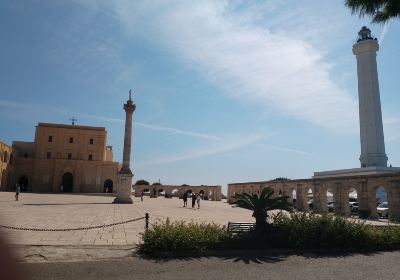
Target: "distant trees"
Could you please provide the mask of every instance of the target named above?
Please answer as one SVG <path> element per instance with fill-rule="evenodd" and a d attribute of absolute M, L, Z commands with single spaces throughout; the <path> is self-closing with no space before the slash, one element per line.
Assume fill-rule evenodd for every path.
<path fill-rule="evenodd" d="M 400 18 L 400 0 L 345 0 L 345 5 L 350 9 L 353 14 L 358 13 L 360 17 L 363 16 L 368 16 L 372 18 L 372 22 L 377 23 L 384 23 L 388 22 L 392 18 L 396 18 L 396 17 Z"/>
<path fill-rule="evenodd" d="M 148 181 L 141 179 L 137 181 L 136 181 L 135 185 L 150 185 L 150 183 Z"/>
<path fill-rule="evenodd" d="M 270 180 L 273 181 L 284 181 L 291 180 L 289 178 L 285 177 L 277 177 L 277 178 Z"/>
<path fill-rule="evenodd" d="M 159 182 L 155 182 L 152 184 L 153 186 L 158 185 L 163 185 Z"/>

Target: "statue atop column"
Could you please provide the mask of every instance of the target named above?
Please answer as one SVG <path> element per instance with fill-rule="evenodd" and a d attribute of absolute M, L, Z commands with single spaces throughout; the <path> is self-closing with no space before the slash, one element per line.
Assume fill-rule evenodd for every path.
<path fill-rule="evenodd" d="M 133 174 L 130 167 L 131 144 L 132 128 L 132 115 L 136 108 L 136 104 L 132 101 L 131 94 L 131 90 L 129 90 L 129 98 L 125 104 L 123 108 L 126 114 L 125 125 L 124 145 L 123 152 L 123 158 L 122 167 L 118 174 L 117 191 L 117 195 L 113 203 L 121 203 L 132 204 L 133 202 L 131 195 L 131 189 Z"/>

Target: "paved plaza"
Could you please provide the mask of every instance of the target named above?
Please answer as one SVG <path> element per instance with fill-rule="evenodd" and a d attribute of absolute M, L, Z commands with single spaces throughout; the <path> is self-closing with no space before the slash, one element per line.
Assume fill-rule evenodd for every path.
<path fill-rule="evenodd" d="M 169 199 L 145 197 L 142 203 L 139 198 L 134 198 L 134 204 L 113 204 L 114 197 L 110 195 L 98 194 L 44 194 L 22 193 L 18 202 L 14 201 L 14 192 L 0 192 L 0 225 L 36 229 L 70 229 L 83 227 L 100 226 L 129 220 L 144 217 L 146 212 L 150 214 L 150 223 L 165 221 L 168 217 L 173 221 L 181 220 L 199 222 L 213 222 L 225 226 L 229 221 L 244 222 L 254 222 L 251 211 L 245 209 L 233 207 L 224 201 L 201 201 L 201 209 L 183 208 L 183 201 L 176 198 Z M 140 240 L 140 233 L 144 231 L 146 221 L 142 220 L 106 227 L 91 229 L 67 231 L 41 231 L 6 229 L 2 229 L 2 233 L 7 237 L 6 242 L 14 246 L 20 258 L 29 262 L 67 260 L 79 260 L 126 257 L 131 254 L 132 250 Z M 386 220 L 366 222 L 383 225 L 387 224 Z"/>
<path fill-rule="evenodd" d="M 164 221 L 169 217 L 172 221 L 179 220 L 202 222 L 214 222 L 225 226 L 228 221 L 254 222 L 250 210 L 235 208 L 225 202 L 217 201 L 201 201 L 201 209 L 183 208 L 183 201 L 179 199 L 153 198 L 145 197 L 142 203 L 139 198 L 134 198 L 134 204 L 112 204 L 114 196 L 71 194 L 42 194 L 22 193 L 18 202 L 14 201 L 14 193 L 8 192 L 0 192 L 0 225 L 30 228 L 53 229 L 87 227 L 114 223 L 142 217 L 148 212 L 150 216 L 150 224 L 158 220 Z M 140 240 L 139 233 L 143 232 L 145 224 L 144 219 L 134 222 L 103 228 L 72 231 L 43 231 L 3 230 L 6 234 L 8 243 L 22 245 L 72 245 L 76 246 L 87 245 L 132 245 Z"/>

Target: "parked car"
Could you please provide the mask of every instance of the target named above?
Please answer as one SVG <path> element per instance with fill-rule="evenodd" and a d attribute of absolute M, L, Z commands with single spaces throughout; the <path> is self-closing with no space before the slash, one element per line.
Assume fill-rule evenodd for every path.
<path fill-rule="evenodd" d="M 389 216 L 388 209 L 389 211 L 388 207 L 388 203 L 386 202 L 384 202 L 379 205 L 378 204 L 377 211 L 378 215 L 381 217 L 388 218 Z"/>
<path fill-rule="evenodd" d="M 358 211 L 358 202 L 352 202 L 354 203 L 350 203 L 350 207 L 351 213 L 357 213 Z"/>
<path fill-rule="evenodd" d="M 333 212 L 334 210 L 334 206 L 333 202 L 329 202 L 328 201 L 327 206 L 329 212 Z"/>

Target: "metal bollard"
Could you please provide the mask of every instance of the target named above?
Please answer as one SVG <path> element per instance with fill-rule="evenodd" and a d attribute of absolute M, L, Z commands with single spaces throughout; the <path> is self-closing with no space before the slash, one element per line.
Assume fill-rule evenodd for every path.
<path fill-rule="evenodd" d="M 145 213 L 145 228 L 148 229 L 149 223 L 149 214 L 147 213 Z"/>

